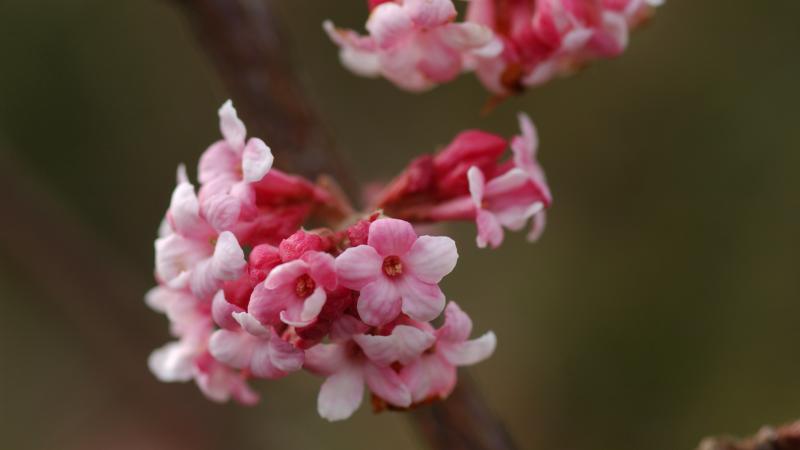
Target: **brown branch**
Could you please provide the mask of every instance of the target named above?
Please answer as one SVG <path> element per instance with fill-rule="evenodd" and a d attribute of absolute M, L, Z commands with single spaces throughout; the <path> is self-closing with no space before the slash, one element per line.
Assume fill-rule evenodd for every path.
<path fill-rule="evenodd" d="M 800 420 L 796 422 L 776 428 L 768 427 L 764 427 L 754 436 L 748 439 L 740 440 L 730 437 L 717 437 L 707 438 L 702 441 L 696 450 L 800 450 Z"/>
<path fill-rule="evenodd" d="M 278 18 L 273 2 L 266 0 L 173 0 L 181 5 L 189 19 L 196 36 L 207 52 L 218 70 L 245 122 L 255 135 L 263 137 L 276 155 L 276 164 L 287 170 L 314 179 L 323 174 L 332 175 L 352 198 L 356 198 L 354 184 L 341 162 L 329 134 L 306 97 L 291 60 L 290 44 Z"/>
<path fill-rule="evenodd" d="M 456 388 L 449 398 L 444 401 L 417 408 L 411 413 L 420 431 L 434 449 L 459 450 L 513 450 L 518 448 L 502 423 L 488 407 L 471 378 L 462 373 Z"/>

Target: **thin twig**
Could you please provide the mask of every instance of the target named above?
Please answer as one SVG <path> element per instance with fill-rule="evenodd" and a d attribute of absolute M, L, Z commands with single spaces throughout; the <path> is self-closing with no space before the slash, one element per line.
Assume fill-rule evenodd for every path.
<path fill-rule="evenodd" d="M 800 450 L 800 420 L 796 422 L 776 428 L 768 427 L 764 427 L 753 437 L 741 440 L 730 437 L 717 437 L 707 438 L 702 441 L 696 450 Z"/>

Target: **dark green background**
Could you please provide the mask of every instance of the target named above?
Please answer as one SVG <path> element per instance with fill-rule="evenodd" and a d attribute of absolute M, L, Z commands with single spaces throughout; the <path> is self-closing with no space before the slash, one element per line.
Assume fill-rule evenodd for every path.
<path fill-rule="evenodd" d="M 487 118 L 478 113 L 487 95 L 470 75 L 425 95 L 408 95 L 385 82 L 360 79 L 344 71 L 319 25 L 325 17 L 350 27 L 364 21 L 363 1 L 286 0 L 282 5 L 308 89 L 360 181 L 392 176 L 413 156 L 445 144 L 460 130 L 472 126 L 509 136 L 516 131 L 516 111 L 528 111 L 541 130 L 541 156 L 556 199 L 543 241 L 528 246 L 521 235 L 512 235 L 498 252 L 475 249 L 473 226 L 454 226 L 462 259 L 443 287 L 473 316 L 477 333 L 492 328 L 500 339 L 494 358 L 470 370 L 490 402 L 525 449 L 582 450 L 690 450 L 702 436 L 727 432 L 749 435 L 764 423 L 780 423 L 800 416 L 800 272 L 800 176 L 799 91 L 800 6 L 794 1 L 670 0 L 646 28 L 635 33 L 629 50 L 620 60 L 600 62 L 577 76 L 555 82 L 504 104 Z M 74 223 L 99 244 L 73 261 L 56 248 L 30 248 L 34 258 L 61 260 L 65 270 L 34 271 L 11 248 L 16 227 L 0 228 L 0 429 L 3 448 L 116 449 L 212 449 L 287 448 L 356 450 L 424 448 L 410 422 L 401 414 L 372 415 L 367 405 L 349 421 L 331 425 L 316 416 L 315 401 L 319 380 L 305 374 L 259 384 L 265 401 L 251 409 L 206 402 L 192 385 L 162 385 L 146 372 L 146 352 L 169 339 L 165 319 L 147 310 L 140 298 L 151 283 L 154 232 L 169 200 L 177 163 L 195 164 L 202 150 L 218 136 L 215 111 L 228 94 L 180 15 L 166 0 L 0 0 L 0 161 L 26 185 L 12 192 L 29 197 L 30 207 Z M 70 288 L 70 275 L 86 259 L 123 270 L 130 283 L 89 308 L 80 289 Z M 57 220 L 37 226 L 58 237 L 66 226 Z M 1 204 L 3 221 L 12 223 L 18 212 Z M 115 361 L 131 369 L 120 377 Z"/>

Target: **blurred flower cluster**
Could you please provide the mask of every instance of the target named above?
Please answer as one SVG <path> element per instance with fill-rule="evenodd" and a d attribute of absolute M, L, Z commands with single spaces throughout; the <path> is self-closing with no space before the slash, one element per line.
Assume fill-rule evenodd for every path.
<path fill-rule="evenodd" d="M 535 161 L 536 133 L 527 117 L 521 116 L 522 134 L 510 140 L 479 131 L 465 131 L 439 153 L 418 158 L 377 196 L 374 205 L 363 214 L 353 213 L 347 201 L 334 191 L 273 168 L 272 150 L 258 138 L 247 139 L 246 130 L 229 101 L 218 110 L 223 139 L 210 146 L 201 157 L 198 169 L 199 190 L 190 182 L 184 167 L 178 169 L 177 184 L 155 245 L 156 286 L 145 296 L 150 307 L 167 315 L 174 340 L 150 354 L 149 367 L 162 382 L 194 381 L 208 398 L 221 402 L 233 399 L 244 404 L 255 404 L 260 397 L 247 383 L 254 378 L 275 379 L 303 369 L 325 378 L 318 397 L 318 412 L 328 420 L 346 419 L 361 405 L 366 385 L 376 408 L 401 409 L 446 397 L 456 385 L 456 367 L 483 361 L 493 353 L 496 342 L 493 332 L 471 340 L 472 320 L 455 302 L 448 302 L 438 283 L 455 268 L 458 257 L 455 241 L 445 236 L 419 236 L 412 223 L 465 219 L 478 221 L 478 245 L 500 245 L 504 228 L 519 229 L 532 218 L 534 237 L 540 233 L 545 209 L 552 201 L 541 169 Z M 327 228 L 303 229 L 314 220 L 330 224 Z M 431 323 L 444 312 L 445 319 L 438 329 Z M 510 145 L 514 157 L 501 159 Z"/>
<path fill-rule="evenodd" d="M 664 0 L 469 0 L 465 21 L 457 22 L 457 11 L 452 0 L 370 0 L 368 4 L 371 11 L 366 24 L 368 35 L 364 36 L 350 30 L 338 29 L 328 20 L 323 26 L 333 41 L 339 46 L 342 63 L 356 74 L 371 77 L 383 76 L 402 88 L 411 91 L 423 91 L 452 80 L 465 70 L 474 71 L 488 90 L 501 96 L 519 92 L 573 72 L 592 60 L 619 56 L 627 47 L 630 30 L 645 21 Z"/>

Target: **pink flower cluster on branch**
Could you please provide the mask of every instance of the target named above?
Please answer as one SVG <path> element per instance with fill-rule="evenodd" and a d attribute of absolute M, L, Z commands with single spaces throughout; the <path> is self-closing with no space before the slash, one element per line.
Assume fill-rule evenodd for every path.
<path fill-rule="evenodd" d="M 377 207 L 383 209 L 388 215 L 416 222 L 435 222 L 457 220 L 475 221 L 478 230 L 477 243 L 479 247 L 498 247 L 504 239 L 504 228 L 515 231 L 520 230 L 530 221 L 529 241 L 536 241 L 544 230 L 546 209 L 552 204 L 552 196 L 543 171 L 536 159 L 538 137 L 535 127 L 527 115 L 519 114 L 521 132 L 508 141 L 499 136 L 476 130 L 463 131 L 447 146 L 436 154 L 419 156 L 378 196 Z M 502 159 L 509 144 L 513 153 L 510 158 Z"/>
<path fill-rule="evenodd" d="M 423 91 L 453 79 L 464 71 L 474 71 L 488 90 L 499 95 L 521 92 L 526 88 L 540 85 L 556 77 L 570 74 L 591 60 L 616 57 L 627 48 L 629 31 L 646 20 L 664 0 L 470 0 L 465 20 L 458 23 L 456 10 L 452 0 L 381 0 L 368 2 L 371 12 L 365 28 L 370 33 L 365 37 L 353 31 L 335 28 L 329 20 L 323 26 L 333 41 L 339 46 L 342 63 L 356 74 L 371 77 L 383 76 L 402 88 L 411 91 Z"/>
<path fill-rule="evenodd" d="M 246 131 L 230 101 L 219 110 L 222 139 L 203 153 L 198 169 L 200 186 L 197 194 L 183 167 L 178 170 L 178 183 L 155 244 L 156 286 L 145 296 L 148 306 L 167 315 L 174 340 L 150 354 L 149 368 L 162 382 L 194 381 L 207 397 L 220 403 L 232 399 L 244 404 L 255 404 L 260 397 L 248 384 L 253 378 L 278 379 L 303 369 L 325 377 L 318 399 L 319 415 L 330 420 L 346 419 L 360 406 L 366 385 L 377 408 L 402 409 L 448 396 L 456 384 L 456 367 L 482 362 L 493 353 L 497 338 L 490 332 L 470 341 L 472 321 L 439 287 L 440 281 L 454 269 L 458 258 L 455 241 L 445 236 L 419 236 L 410 222 L 376 213 L 350 217 L 347 226 L 306 230 L 301 227 L 313 220 L 329 220 L 350 213 L 349 205 L 332 215 L 343 200 L 315 184 L 272 168 L 273 157 L 267 144 L 256 138 L 246 139 Z M 461 170 L 461 185 L 475 184 L 466 170 Z M 445 311 L 445 322 L 437 330 L 430 323 Z M 486 198 L 490 200 L 493 177 L 485 185 Z"/>

